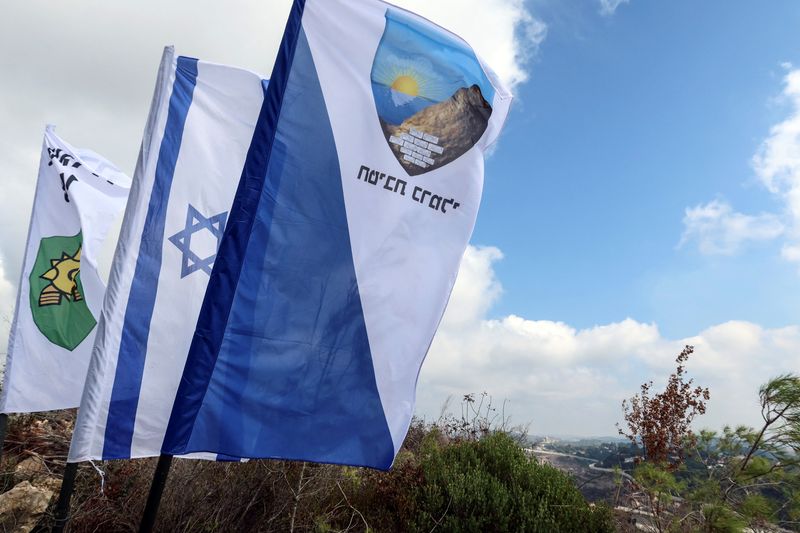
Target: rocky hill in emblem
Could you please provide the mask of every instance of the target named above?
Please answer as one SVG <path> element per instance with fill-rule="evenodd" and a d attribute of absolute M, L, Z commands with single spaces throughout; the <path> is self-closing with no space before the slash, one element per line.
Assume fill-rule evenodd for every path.
<path fill-rule="evenodd" d="M 390 147 L 405 170 L 412 176 L 428 172 L 445 165 L 461 156 L 476 144 L 486 130 L 492 111 L 490 104 L 484 98 L 477 84 L 467 88 L 460 88 L 447 100 L 424 108 L 405 120 L 399 125 L 393 125 L 381 119 L 381 125 Z"/>

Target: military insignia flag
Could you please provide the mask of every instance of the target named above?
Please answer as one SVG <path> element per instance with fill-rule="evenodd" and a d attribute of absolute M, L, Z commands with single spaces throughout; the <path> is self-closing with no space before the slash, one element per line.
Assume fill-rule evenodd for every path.
<path fill-rule="evenodd" d="M 76 407 L 80 400 L 105 290 L 97 271 L 97 258 L 112 224 L 125 206 L 130 186 L 130 179 L 107 160 L 90 151 L 75 149 L 56 135 L 50 125 L 45 132 L 35 197 L 8 351 L 0 410 L 5 413 L 42 411 Z"/>
<path fill-rule="evenodd" d="M 463 39 L 417 15 L 377 0 L 295 0 L 210 278 L 164 440 L 163 453 L 211 452 L 250 458 L 281 458 L 389 469 L 405 437 L 414 410 L 416 379 L 448 300 L 464 252 L 473 229 L 481 197 L 485 150 L 498 139 L 512 96 Z"/>

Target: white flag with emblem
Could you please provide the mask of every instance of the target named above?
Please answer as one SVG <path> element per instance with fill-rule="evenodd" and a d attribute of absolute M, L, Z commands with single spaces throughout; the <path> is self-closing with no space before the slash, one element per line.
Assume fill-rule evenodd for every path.
<path fill-rule="evenodd" d="M 89 150 L 75 149 L 56 135 L 50 125 L 45 132 L 35 196 L 13 322 L 11 329 L 0 410 L 4 413 L 34 412 L 77 407 L 81 397 L 105 290 L 97 271 L 97 258 L 112 224 L 126 204 L 131 180 L 108 161 Z"/>

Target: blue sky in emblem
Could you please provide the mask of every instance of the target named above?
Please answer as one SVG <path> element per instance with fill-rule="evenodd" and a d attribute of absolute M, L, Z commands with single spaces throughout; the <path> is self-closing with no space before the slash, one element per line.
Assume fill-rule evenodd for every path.
<path fill-rule="evenodd" d="M 396 125 L 429 105 L 447 100 L 459 89 L 479 85 L 484 99 L 491 103 L 494 97 L 494 89 L 484 73 L 473 51 L 462 41 L 428 23 L 420 23 L 413 17 L 400 10 L 388 9 L 386 13 L 386 27 L 375 57 L 372 72 L 373 91 L 379 112 L 384 119 Z M 406 94 L 396 91 L 398 79 L 407 79 L 412 89 Z"/>
<path fill-rule="evenodd" d="M 472 242 L 500 247 L 506 257 L 494 267 L 506 290 L 491 314 L 498 316 L 514 313 L 533 319 L 560 320 L 580 329 L 630 318 L 656 324 L 667 338 L 693 335 L 705 327 L 735 319 L 751 321 L 768 328 L 800 323 L 798 265 L 781 258 L 781 239 L 752 241 L 728 253 L 702 253 L 694 242 L 681 243 L 685 209 L 718 201 L 748 215 L 771 213 L 782 216 L 785 204 L 758 181 L 751 161 L 773 126 L 788 117 L 791 107 L 780 98 L 787 70 L 800 64 L 800 3 L 780 0 L 765 4 L 749 2 L 652 2 L 636 0 L 619 5 L 612 17 L 601 15 L 597 2 L 555 2 L 541 0 L 525 4 L 549 28 L 533 62 L 530 79 L 516 88 L 516 102 L 495 154 L 488 160 L 483 204 Z"/>

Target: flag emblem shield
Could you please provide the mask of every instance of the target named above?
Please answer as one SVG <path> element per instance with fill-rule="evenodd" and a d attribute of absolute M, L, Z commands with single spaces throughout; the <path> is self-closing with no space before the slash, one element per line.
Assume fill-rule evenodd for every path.
<path fill-rule="evenodd" d="M 82 235 L 80 232 L 72 237 L 56 236 L 41 239 L 35 262 L 29 278 L 30 288 L 30 303 L 34 322 L 39 330 L 50 342 L 70 351 L 74 350 L 89 334 L 96 325 L 96 321 L 85 301 L 80 276 L 80 262 L 82 243 Z"/>
<path fill-rule="evenodd" d="M 385 30 L 376 52 L 371 74 L 372 91 L 380 124 L 390 149 L 408 174 L 414 176 L 430 172 L 455 160 L 472 148 L 485 133 L 492 111 L 491 105 L 495 91 L 475 54 L 467 44 L 454 36 L 429 24 L 424 25 L 419 21 L 398 10 L 387 9 Z"/>

